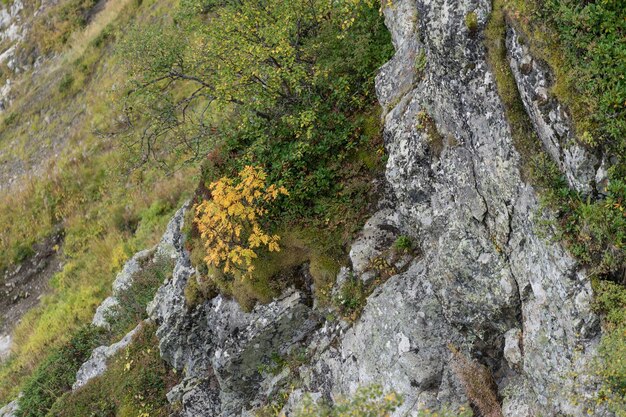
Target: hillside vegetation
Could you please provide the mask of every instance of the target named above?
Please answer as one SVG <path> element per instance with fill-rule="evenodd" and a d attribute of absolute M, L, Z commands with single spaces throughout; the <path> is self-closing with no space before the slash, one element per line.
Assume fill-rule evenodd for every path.
<path fill-rule="evenodd" d="M 377 68 L 391 56 L 392 48 L 376 2 L 298 3 L 283 1 L 252 2 L 206 1 L 171 2 L 110 2 L 97 14 L 90 12 L 94 3 L 60 3 L 50 8 L 40 22 L 36 20 L 18 52 L 47 57 L 49 65 L 16 83 L 13 92 L 15 99 L 2 124 L 3 153 L 35 173 L 3 191 L 0 210 L 0 269 L 8 268 L 31 255 L 33 245 L 61 226 L 66 237 L 59 249 L 65 262 L 62 269 L 52 280 L 50 293 L 14 328 L 14 351 L 10 359 L 0 365 L 0 403 L 9 401 L 24 389 L 22 416 L 44 416 L 65 390 L 74 368 L 59 363 L 107 293 L 115 274 L 133 252 L 154 244 L 171 214 L 200 182 L 199 198 L 206 194 L 212 181 L 235 176 L 247 165 L 266 170 L 268 181 L 290 190 L 288 196 L 281 196 L 263 219 L 263 227 L 282 237 L 279 255 L 257 252 L 264 262 L 247 282 L 222 275 L 209 281 L 210 288 L 236 296 L 248 309 L 258 301 L 268 301 L 289 283 L 274 279 L 281 269 L 309 260 L 323 297 L 345 257 L 345 245 L 362 224 L 370 208 L 372 180 L 382 169 L 383 157 L 378 106 L 372 88 Z M 69 398 L 52 409 L 65 411 L 74 407 L 98 407 L 101 403 Z M 129 328 L 120 328 L 98 340 L 113 340 Z M 117 413 L 131 412 L 136 409 L 120 405 Z M 80 396 L 105 392 L 84 390 Z M 197 296 L 206 297 L 211 292 L 196 292 Z M 311 233 L 313 227 L 329 233 Z M 200 178 L 195 172 L 202 163 Z"/>
<path fill-rule="evenodd" d="M 517 148 L 525 161 L 531 182 L 538 188 L 543 205 L 556 214 L 556 221 L 550 227 L 569 250 L 590 272 L 596 296 L 596 309 L 605 317 L 603 338 L 594 371 L 605 384 L 597 401 L 622 415 L 626 398 L 626 371 L 622 359 L 626 350 L 626 326 L 624 288 L 626 284 L 626 181 L 626 20 L 624 2 L 620 0 L 585 2 L 570 0 L 533 1 L 497 0 L 486 33 L 490 62 L 495 71 L 500 95 L 505 105 Z M 533 56 L 546 62 L 554 73 L 555 79 L 550 91 L 571 112 L 577 139 L 592 152 L 603 155 L 608 167 L 608 180 L 605 188 L 596 190 L 594 195 L 583 195 L 571 189 L 558 167 L 543 151 L 522 104 L 503 48 L 506 24 L 520 28 L 528 37 L 528 45 Z"/>
<path fill-rule="evenodd" d="M 64 260 L 62 270 L 51 280 L 49 293 L 43 297 L 38 307 L 28 312 L 14 328 L 12 357 L 0 365 L 0 402 L 10 401 L 21 389 L 26 379 L 50 352 L 70 339 L 74 331 L 90 321 L 96 307 L 109 292 L 112 280 L 127 258 L 138 250 L 153 245 L 160 236 L 171 214 L 193 190 L 194 171 L 191 165 L 168 175 L 157 169 L 148 169 L 130 174 L 124 150 L 105 133 L 112 131 L 118 120 L 117 96 L 126 71 L 117 54 L 115 45 L 131 22 L 153 19 L 153 15 L 162 15 L 167 2 L 151 3 L 111 2 L 101 16 L 102 20 L 96 18 L 85 31 L 77 32 L 86 24 L 45 28 L 50 31 L 69 31 L 55 48 L 66 52 L 48 58 L 49 65 L 20 77 L 13 85 L 14 102 L 1 123 L 0 146 L 4 156 L 32 168 L 33 175 L 20 178 L 11 188 L 3 189 L 0 201 L 0 271 L 32 255 L 32 245 L 61 227 L 66 237 L 59 249 Z M 49 11 L 65 7 L 62 2 Z M 28 38 L 20 48 L 29 48 Z"/>
<path fill-rule="evenodd" d="M 154 324 L 144 323 L 130 346 L 112 359 L 108 371 L 75 392 L 70 391 L 76 371 L 95 345 L 117 341 L 145 317 L 145 306 L 172 269 L 166 261 L 147 269 L 126 295 L 120 322 L 105 332 L 89 325 L 96 308 L 109 293 L 114 277 L 131 255 L 156 243 L 173 212 L 191 199 L 186 221 L 186 246 L 199 273 L 184 290 L 191 308 L 219 294 L 236 299 L 245 311 L 272 300 L 293 283 L 301 265 L 307 265 L 314 284 L 316 305 L 331 307 L 350 322 L 356 320 L 373 288 L 349 279 L 336 298 L 331 291 L 340 268 L 346 265 L 349 245 L 374 208 L 386 159 L 381 130 L 381 116 L 373 85 L 378 68 L 392 57 L 393 47 L 380 10 L 394 3 L 376 0 L 109 0 L 64 0 L 50 4 L 28 22 L 28 33 L 16 46 L 15 58 L 27 69 L 20 76 L 3 64 L 2 79 L 13 77 L 12 102 L 0 121 L 1 177 L 7 181 L 0 189 L 0 272 L 9 271 L 34 254 L 34 245 L 61 229 L 65 239 L 56 249 L 64 262 L 38 306 L 27 313 L 13 329 L 13 353 L 0 367 L 0 405 L 13 400 L 22 391 L 20 416 L 166 416 L 173 411 L 164 396 L 179 378 L 159 356 Z M 528 179 L 539 190 L 543 204 L 557 215 L 552 230 L 593 277 L 597 310 L 603 314 L 606 332 L 600 346 L 596 370 L 605 385 L 599 400 L 618 410 L 626 401 L 626 341 L 626 246 L 626 163 L 626 51 L 623 0 L 607 0 L 581 3 L 574 0 L 529 1 L 497 0 L 486 33 L 487 50 Z M 533 35 L 530 48 L 555 71 L 557 82 L 551 91 L 571 112 L 578 137 L 586 147 L 610 160 L 607 187 L 588 196 L 572 191 L 554 163 L 543 155 L 512 80 L 502 45 L 506 22 L 512 22 Z M 374 387 L 334 406 L 304 401 L 300 416 L 386 415 L 401 405 L 401 397 Z M 399 236 L 395 250 L 404 254 L 415 250 L 408 236 Z M 473 34 L 478 28 L 478 17 L 468 13 L 465 24 Z M 426 66 L 424 55 L 416 60 L 416 68 Z M 384 264 L 385 278 L 397 272 Z M 27 4 L 25 9 L 32 14 L 40 5 Z M 267 408 L 267 415 L 275 415 L 281 409 Z"/>

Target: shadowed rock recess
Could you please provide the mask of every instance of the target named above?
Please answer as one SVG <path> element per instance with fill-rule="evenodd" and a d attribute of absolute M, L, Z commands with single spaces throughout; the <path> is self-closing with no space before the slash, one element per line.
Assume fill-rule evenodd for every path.
<path fill-rule="evenodd" d="M 487 65 L 481 32 L 492 9 L 489 1 L 434 0 L 430 1 L 396 0 L 384 9 L 386 23 L 391 32 L 396 53 L 377 75 L 377 93 L 384 112 L 385 147 L 388 153 L 384 199 L 351 251 L 352 270 L 342 269 L 339 282 L 350 274 L 365 280 L 371 279 L 365 266 L 390 247 L 397 236 L 408 235 L 419 249 L 409 262 L 404 256 L 393 275 L 372 292 L 361 315 L 354 324 L 332 318 L 316 306 L 309 291 L 290 289 L 277 300 L 244 313 L 235 301 L 219 296 L 193 308 L 185 304 L 185 285 L 196 277 L 181 235 L 184 208 L 177 213 L 156 251 L 163 251 L 175 262 L 173 277 L 165 282 L 148 308 L 149 317 L 157 324 L 161 356 L 182 375 L 181 382 L 168 393 L 168 401 L 179 404 L 180 416 L 248 416 L 280 395 L 288 398 L 282 412 L 290 416 L 304 394 L 331 400 L 352 394 L 361 386 L 379 384 L 402 395 L 404 402 L 394 416 L 417 415 L 418 411 L 477 402 L 465 395 L 468 382 L 458 376 L 457 352 L 490 370 L 496 383 L 504 417 L 587 415 L 584 403 L 596 396 L 600 383 L 588 375 L 600 334 L 599 319 L 591 309 L 592 290 L 586 273 L 560 245 L 536 234 L 541 214 L 535 191 L 521 176 L 521 158 L 515 149 L 492 73 Z M 599 180 L 597 158 L 563 145 L 571 134 L 567 118 L 552 97 L 540 98 L 547 85 L 547 70 L 529 57 L 510 28 L 507 43 L 513 72 L 538 135 L 573 184 L 582 191 L 591 191 Z M 99 363 L 122 343 L 101 349 L 81 371 L 90 375 L 103 372 Z M 293 365 L 272 368 L 272 358 L 302 357 Z M 130 274 L 148 252 L 138 254 L 124 269 Z M 478 28 L 466 27 L 467 14 L 475 13 Z M 106 304 L 95 318 L 96 325 L 106 322 Z M 610 415 L 596 408 L 593 415 Z M 107 303 L 115 306 L 115 295 Z"/>

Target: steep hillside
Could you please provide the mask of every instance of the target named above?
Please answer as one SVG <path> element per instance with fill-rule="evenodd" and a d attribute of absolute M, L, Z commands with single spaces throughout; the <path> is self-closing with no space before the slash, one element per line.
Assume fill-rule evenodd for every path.
<path fill-rule="evenodd" d="M 86 17 L 86 9 L 76 13 L 74 3 L 29 4 L 20 9 L 11 27 L 19 26 L 21 35 L 11 47 L 16 57 L 27 49 L 33 58 L 3 70 L 3 77 L 12 85 L 3 114 L 0 137 L 2 196 L 0 200 L 0 279 L 4 289 L 1 307 L 3 315 L 2 336 L 6 341 L 10 332 L 12 356 L 0 365 L 0 398 L 5 402 L 18 393 L 24 381 L 51 349 L 66 341 L 74 330 L 89 321 L 94 309 L 106 295 L 116 272 L 136 250 L 154 243 L 161 234 L 170 215 L 193 190 L 193 166 L 169 176 L 156 169 L 130 175 L 121 144 L 113 142 L 107 133 L 115 126 L 120 111 L 114 106 L 115 84 L 124 83 L 124 70 L 114 46 L 129 23 L 162 15 L 165 4 L 149 4 L 140 12 L 137 4 L 111 1 L 95 10 L 89 19 L 67 26 L 53 26 L 48 14 L 63 15 L 65 9 Z M 49 45 L 51 49 L 40 50 L 37 41 L 59 41 Z M 54 260 L 48 268 L 45 261 L 55 252 Z M 26 307 L 37 306 L 22 317 Z M 16 10 L 17 2 L 8 8 Z"/>
<path fill-rule="evenodd" d="M 1 323 L 0 416 L 471 416 L 626 416 L 626 283 L 624 150 L 626 127 L 626 14 L 622 2 L 435 0 L 352 1 L 222 0 L 69 2 L 7 6 L 2 21 L 6 84 L 0 150 L 5 161 L 0 212 L 0 264 L 7 288 L 0 309 L 12 322 Z"/>

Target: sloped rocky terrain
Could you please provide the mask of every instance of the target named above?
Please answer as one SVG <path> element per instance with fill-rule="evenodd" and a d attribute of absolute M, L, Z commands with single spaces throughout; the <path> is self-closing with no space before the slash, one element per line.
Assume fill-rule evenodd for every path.
<path fill-rule="evenodd" d="M 191 306 L 184 291 L 197 272 L 186 249 L 183 225 L 188 203 L 174 215 L 160 243 L 152 250 L 140 252 L 127 263 L 113 285 L 113 294 L 99 307 L 92 324 L 109 327 L 118 295 L 129 287 L 133 274 L 160 255 L 172 260 L 174 268 L 147 307 L 147 321 L 156 324 L 160 355 L 181 377 L 166 396 L 180 416 L 252 416 L 281 396 L 282 414 L 292 415 L 305 394 L 330 401 L 354 394 L 359 387 L 375 384 L 401 395 L 404 401 L 393 415 L 416 415 L 421 410 L 472 404 L 476 415 L 513 417 L 556 416 L 613 415 L 608 409 L 593 404 L 601 384 L 590 371 L 601 335 L 600 318 L 592 307 L 593 295 L 588 271 L 541 227 L 552 214 L 540 205 L 537 193 L 524 175 L 523 159 L 517 151 L 492 70 L 488 63 L 483 31 L 491 12 L 491 3 L 483 0 L 397 0 L 382 9 L 397 53 L 377 75 L 376 88 L 384 119 L 384 144 L 388 157 L 377 209 L 351 247 L 349 267 L 342 268 L 333 291 L 337 294 L 347 279 L 377 284 L 356 321 L 346 320 L 315 300 L 308 263 L 297 268 L 299 285 L 290 287 L 276 300 L 245 312 L 236 301 L 221 295 Z M 586 195 L 598 192 L 606 181 L 606 157 L 573 143 L 574 128 L 566 109 L 549 92 L 552 74 L 547 64 L 533 57 L 518 29 L 510 25 L 506 34 L 507 57 L 524 105 L 539 138 L 572 187 Z M 109 358 L 129 345 L 136 328 L 117 344 L 97 348 L 78 373 L 75 390 L 105 371 Z M 472 386 L 492 386 L 490 390 L 499 404 L 488 413 L 472 395 Z M 389 256 L 398 237 L 410 236 L 414 249 L 399 256 Z M 468 365 L 488 370 L 489 381 L 476 372 L 470 380 L 460 367 Z M 372 265 L 384 257 L 385 276 L 372 272 Z M 276 357 L 298 359 L 272 370 Z M 14 403 L 0 410 L 0 417 L 12 416 Z"/>

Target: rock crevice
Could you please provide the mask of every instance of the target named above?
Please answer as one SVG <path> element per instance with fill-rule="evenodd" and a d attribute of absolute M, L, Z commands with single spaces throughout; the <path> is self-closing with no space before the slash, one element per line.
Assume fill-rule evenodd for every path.
<path fill-rule="evenodd" d="M 196 273 L 185 250 L 181 232 L 182 214 L 168 228 L 169 253 L 175 261 L 173 277 L 162 285 L 147 312 L 156 323 L 162 357 L 183 375 L 182 382 L 169 393 L 168 400 L 181 404 L 181 415 L 248 416 L 295 380 L 297 384 L 283 410 L 289 415 L 304 393 L 329 400 L 354 393 L 358 387 L 375 383 L 401 394 L 406 401 L 395 415 L 416 415 L 419 409 L 461 405 L 469 401 L 455 368 L 452 349 L 489 368 L 497 384 L 505 417 L 529 417 L 539 415 L 586 416 L 586 402 L 596 394 L 597 382 L 590 377 L 573 381 L 571 374 L 587 375 L 599 336 L 599 320 L 591 308 L 592 289 L 583 268 L 560 246 L 537 235 L 538 219 L 543 216 L 534 189 L 521 178 L 521 164 L 485 53 L 481 31 L 492 9 L 487 0 L 396 0 L 383 10 L 397 54 L 382 68 L 375 84 L 384 113 L 384 136 L 388 157 L 385 175 L 389 196 L 367 224 L 350 253 L 352 268 L 341 270 L 339 282 L 351 274 L 368 282 L 368 263 L 385 252 L 400 233 L 412 237 L 421 255 L 404 261 L 403 267 L 372 292 L 359 319 L 354 323 L 330 319 L 310 303 L 309 295 L 292 288 L 273 302 L 244 313 L 235 301 L 219 296 L 192 308 L 186 304 L 184 292 L 188 280 Z M 553 156 L 576 181 L 571 184 L 584 192 L 596 178 L 595 163 L 583 163 L 561 145 Z M 307 358 L 295 370 L 288 367 L 267 373 L 274 357 L 286 357 L 301 349 Z M 508 44 L 514 73 L 528 64 L 509 34 Z M 560 126 L 542 112 L 534 113 L 527 99 L 527 110 L 536 127 L 543 123 L 558 133 Z M 478 30 L 472 30 L 464 23 L 469 12 L 476 16 Z M 555 135 L 548 132 L 544 145 L 548 148 Z M 609 415 L 605 410 L 595 409 L 595 415 Z M 526 81 L 519 77 L 520 90 L 524 90 Z M 415 68 L 418 57 L 426 63 Z"/>

